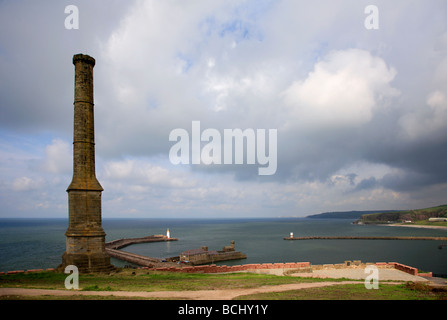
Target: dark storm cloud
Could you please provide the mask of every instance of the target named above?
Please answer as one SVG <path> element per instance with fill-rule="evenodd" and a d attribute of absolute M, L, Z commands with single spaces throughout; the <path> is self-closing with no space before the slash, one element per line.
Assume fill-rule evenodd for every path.
<path fill-rule="evenodd" d="M 390 174 L 385 176 L 380 182 L 381 185 L 387 188 L 398 191 L 405 191 L 419 189 L 432 185 L 444 183 L 447 181 L 447 170 L 446 166 L 447 152 L 447 138 L 439 140 L 435 139 L 426 141 L 423 143 L 402 143 L 396 146 L 392 149 L 387 149 L 383 150 L 381 155 L 376 154 L 375 159 L 380 160 L 396 168 L 401 169 L 402 173 L 398 174 Z"/>
<path fill-rule="evenodd" d="M 73 92 L 73 67 L 70 62 L 74 53 L 97 50 L 98 39 L 107 35 L 116 24 L 130 2 L 116 1 L 109 1 L 105 4 L 101 2 L 81 1 L 76 1 L 80 14 L 80 28 L 76 30 L 65 30 L 64 22 L 66 18 L 65 6 L 73 3 L 66 1 L 51 1 L 9 1 L 0 3 L 0 72 L 2 76 L 0 80 L 0 104 L 1 110 L 0 125 L 4 128 L 31 133 L 41 131 L 52 131 L 70 133 L 71 123 Z"/>

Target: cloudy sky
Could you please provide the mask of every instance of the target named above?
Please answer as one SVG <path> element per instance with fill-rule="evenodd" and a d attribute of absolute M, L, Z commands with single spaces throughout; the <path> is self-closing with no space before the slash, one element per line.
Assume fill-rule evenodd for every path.
<path fill-rule="evenodd" d="M 0 8 L 0 217 L 68 217 L 66 190 L 72 178 L 72 161 L 74 54 L 82 53 L 94 56 L 96 167 L 96 174 L 104 189 L 102 206 L 104 218 L 121 217 L 257 217 L 302 216 L 326 211 L 423 208 L 447 203 L 447 4 L 445 0 L 394 0 L 390 1 L 332 0 L 328 1 L 268 0 L 254 1 L 146 0 L 48 1 L 2 0 Z M 277 172 L 273 175 L 258 175 L 259 164 L 172 164 L 168 154 L 175 142 L 169 141 L 169 132 L 180 127 L 191 133 L 192 121 L 200 121 L 201 129 L 212 128 L 221 133 L 226 129 L 277 129 Z M 66 29 L 66 21 L 74 22 L 64 8 L 75 4 L 79 14 L 79 29 Z M 377 17 L 364 10 L 371 3 L 378 8 L 378 29 L 366 29 L 364 20 Z"/>

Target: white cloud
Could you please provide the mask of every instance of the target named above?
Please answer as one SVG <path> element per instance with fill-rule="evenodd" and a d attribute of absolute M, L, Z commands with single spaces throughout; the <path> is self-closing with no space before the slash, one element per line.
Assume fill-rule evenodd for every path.
<path fill-rule="evenodd" d="M 447 60 L 446 56 L 447 52 L 447 32 L 445 32 L 433 39 L 433 44 L 430 52 L 431 62 L 433 63 L 430 81 L 427 88 L 420 86 L 426 90 L 418 94 L 422 101 L 425 96 L 425 101 L 414 106 L 407 112 L 401 115 L 398 122 L 401 130 L 401 136 L 410 141 L 414 141 L 431 139 L 435 141 L 447 135 Z"/>
<path fill-rule="evenodd" d="M 447 119 L 447 97 L 442 91 L 435 91 L 430 93 L 426 101 L 426 106 L 417 109 L 417 110 L 404 115 L 399 119 L 399 123 L 405 134 L 405 137 L 412 140 L 425 139 L 428 137 L 433 137 L 434 135 L 441 136 L 445 136 L 447 133 L 446 127 Z"/>
<path fill-rule="evenodd" d="M 125 160 L 127 161 L 118 161 L 110 162 L 105 165 L 105 170 L 104 168 L 106 178 L 115 179 L 119 179 L 130 178 L 132 173 L 133 169 L 134 162 L 130 160 Z"/>
<path fill-rule="evenodd" d="M 19 177 L 14 180 L 12 184 L 12 189 L 15 191 L 28 191 L 38 189 L 40 185 L 42 184 L 37 181 L 31 178 L 27 177 Z"/>
<path fill-rule="evenodd" d="M 129 159 L 121 161 L 108 161 L 104 166 L 104 180 L 118 181 L 132 185 L 138 185 L 137 191 L 141 192 L 147 190 L 141 187 L 160 186 L 176 188 L 186 188 L 194 186 L 196 184 L 196 180 L 188 174 L 180 171 L 181 170 L 171 170 L 158 165 L 154 165 L 145 159 Z"/>
<path fill-rule="evenodd" d="M 388 67 L 383 59 L 372 56 L 369 52 L 358 49 L 350 49 L 330 52 L 323 60 L 316 63 L 313 70 L 304 81 L 295 81 L 283 92 L 282 96 L 292 115 L 294 120 L 298 120 L 300 125 L 321 127 L 328 126 L 332 127 L 359 126 L 371 120 L 375 109 L 384 105 L 385 100 L 397 95 L 398 91 L 390 85 L 396 74 L 396 70 Z"/>
<path fill-rule="evenodd" d="M 70 174 L 72 171 L 72 150 L 71 145 L 67 142 L 63 140 L 59 139 L 54 139 L 51 144 L 45 147 L 45 158 L 43 162 L 42 166 L 44 170 L 50 173 L 61 174 Z"/>

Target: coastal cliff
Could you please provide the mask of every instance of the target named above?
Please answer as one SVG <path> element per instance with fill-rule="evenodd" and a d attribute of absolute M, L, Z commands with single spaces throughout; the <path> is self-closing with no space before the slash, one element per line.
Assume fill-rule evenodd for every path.
<path fill-rule="evenodd" d="M 354 222 L 356 224 L 379 224 L 402 223 L 411 223 L 428 224 L 430 218 L 447 218 L 447 205 L 440 205 L 440 206 L 428 208 L 413 210 L 402 211 L 386 212 L 367 214 L 362 215 L 361 218 Z"/>

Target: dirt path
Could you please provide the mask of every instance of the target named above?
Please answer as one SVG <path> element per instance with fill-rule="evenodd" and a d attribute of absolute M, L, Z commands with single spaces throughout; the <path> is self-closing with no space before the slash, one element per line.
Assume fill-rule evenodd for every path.
<path fill-rule="evenodd" d="M 130 297 L 157 298 L 165 299 L 166 298 L 181 299 L 204 300 L 230 300 L 238 296 L 258 293 L 287 291 L 328 286 L 339 284 L 349 284 L 362 283 L 358 281 L 343 281 L 339 282 L 318 282 L 308 283 L 290 284 L 271 286 L 264 286 L 256 288 L 244 289 L 214 290 L 184 291 L 169 291 L 147 292 L 108 291 L 87 291 L 65 290 L 32 289 L 16 288 L 0 288 L 0 296 L 39 296 L 43 295 L 48 296 L 74 296 L 72 295 L 101 296 Z"/>

